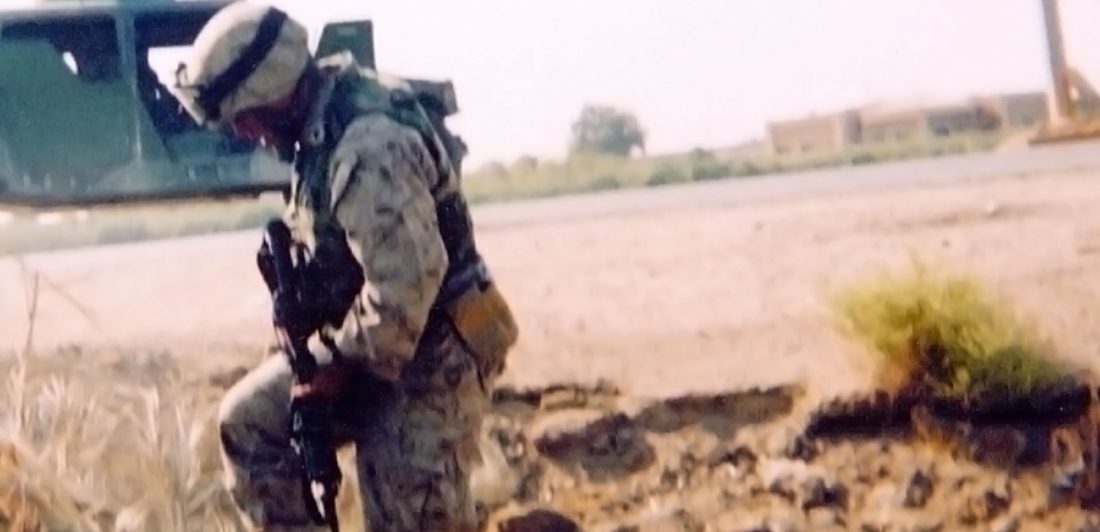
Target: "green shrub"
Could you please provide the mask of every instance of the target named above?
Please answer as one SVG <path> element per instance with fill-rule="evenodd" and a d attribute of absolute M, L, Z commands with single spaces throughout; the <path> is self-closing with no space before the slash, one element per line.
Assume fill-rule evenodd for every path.
<path fill-rule="evenodd" d="M 688 181 L 688 177 L 684 172 L 677 168 L 670 166 L 662 166 L 653 173 L 646 182 L 646 186 L 658 186 L 677 183 L 682 183 Z"/>
<path fill-rule="evenodd" d="M 1058 384 L 1067 375 L 1065 366 L 1055 360 L 1053 351 L 974 279 L 960 275 L 937 274 L 916 260 L 910 271 L 887 273 L 853 284 L 837 294 L 833 302 L 840 326 L 882 358 L 877 361 L 881 376 L 902 379 L 902 383 L 921 383 L 938 394 L 966 400 L 990 396 L 1007 397 L 1023 395 Z"/>
<path fill-rule="evenodd" d="M 733 170 L 730 165 L 713 161 L 695 163 L 691 170 L 691 179 L 694 181 L 706 181 L 724 178 L 733 175 Z"/>
<path fill-rule="evenodd" d="M 613 190 L 621 188 L 621 182 L 615 175 L 603 175 L 594 181 L 591 186 L 591 190 L 596 191 L 609 190 Z"/>

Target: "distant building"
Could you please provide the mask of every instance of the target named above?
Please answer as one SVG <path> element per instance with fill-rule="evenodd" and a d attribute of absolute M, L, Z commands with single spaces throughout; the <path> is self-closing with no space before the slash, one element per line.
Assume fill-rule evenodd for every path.
<path fill-rule="evenodd" d="M 1043 92 L 1034 92 L 1032 93 L 1019 93 L 982 97 L 978 99 L 1000 117 L 1001 128 L 1030 128 L 1040 126 L 1050 122 L 1050 107 L 1047 94 Z"/>
<path fill-rule="evenodd" d="M 903 106 L 880 104 L 866 107 L 859 112 L 862 134 L 860 142 L 867 143 L 874 143 L 894 141 L 901 142 L 917 140 L 927 135 L 927 124 L 919 108 L 907 105 Z"/>
<path fill-rule="evenodd" d="M 768 124 L 769 135 L 774 153 L 802 153 L 818 151 L 831 151 L 838 150 L 860 141 L 860 123 L 858 114 L 852 110 L 843 112 L 784 121 L 776 121 Z"/>
<path fill-rule="evenodd" d="M 791 120 L 769 122 L 768 131 L 774 154 L 838 150 L 861 143 L 902 142 L 914 142 L 961 133 L 1030 128 L 1046 123 L 1050 117 L 1046 93 L 1034 92 L 977 97 L 963 100 L 917 100 L 890 104 L 879 103 L 852 110 Z"/>
<path fill-rule="evenodd" d="M 999 127 L 1000 119 L 993 110 L 975 100 L 959 101 L 925 101 L 899 104 L 871 106 L 860 111 L 863 133 L 862 141 L 867 143 L 920 141 L 933 137 L 941 137 L 966 132 L 989 131 Z"/>

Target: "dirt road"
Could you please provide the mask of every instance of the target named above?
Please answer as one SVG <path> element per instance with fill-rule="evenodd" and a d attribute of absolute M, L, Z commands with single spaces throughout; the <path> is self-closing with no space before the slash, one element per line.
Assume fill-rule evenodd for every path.
<path fill-rule="evenodd" d="M 830 394 L 857 387 L 862 374 L 849 345 L 830 330 L 821 306 L 826 289 L 856 273 L 906 260 L 909 250 L 956 267 L 986 274 L 1049 332 L 1068 355 L 1083 361 L 1098 360 L 1100 297 L 1100 150 L 1094 145 L 1053 152 L 1040 163 L 1011 153 L 999 159 L 963 160 L 952 166 L 931 162 L 681 188 L 655 189 L 571 199 L 484 207 L 475 212 L 480 244 L 505 292 L 512 300 L 522 327 L 522 342 L 514 354 L 506 380 L 522 384 L 609 377 L 634 394 L 654 396 L 808 380 Z M 259 234 L 243 233 L 42 254 L 21 259 L 42 275 L 34 342 L 41 350 L 67 344 L 167 351 L 219 366 L 256 358 L 270 339 L 267 300 L 252 260 Z M 0 350 L 22 347 L 26 334 L 25 278 L 14 258 L 0 260 Z"/>

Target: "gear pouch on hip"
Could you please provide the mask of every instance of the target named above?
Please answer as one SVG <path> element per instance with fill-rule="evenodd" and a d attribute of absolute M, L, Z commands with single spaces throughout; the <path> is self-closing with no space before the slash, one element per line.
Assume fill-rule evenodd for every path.
<path fill-rule="evenodd" d="M 478 358 L 484 371 L 501 372 L 506 352 L 514 345 L 518 337 L 518 329 L 511 310 L 495 285 L 491 283 L 483 289 L 476 286 L 470 288 L 449 305 L 448 311 L 458 333 Z"/>

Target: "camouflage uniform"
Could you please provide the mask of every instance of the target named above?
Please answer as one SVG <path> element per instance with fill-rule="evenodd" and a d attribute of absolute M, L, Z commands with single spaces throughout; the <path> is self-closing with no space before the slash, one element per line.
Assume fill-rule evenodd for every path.
<path fill-rule="evenodd" d="M 293 201 L 285 216 L 297 239 L 312 248 L 322 245 L 326 228 L 339 227 L 368 281 L 342 325 L 323 330 L 339 348 L 354 375 L 336 407 L 336 438 L 355 445 L 364 517 L 370 530 L 476 530 L 477 522 L 468 480 L 480 457 L 477 445 L 479 428 L 493 382 L 503 369 L 505 353 L 515 339 L 515 326 L 474 248 L 468 213 L 444 143 L 426 124 L 423 109 L 409 102 L 407 86 L 385 84 L 354 66 L 344 63 L 323 68 L 324 83 L 296 159 Z M 227 485 L 235 502 L 253 524 L 266 530 L 314 530 L 303 505 L 297 459 L 289 444 L 289 401 L 292 376 L 282 355 L 268 359 L 228 391 L 218 415 Z M 323 358 L 327 350 L 316 334 L 310 348 Z"/>

